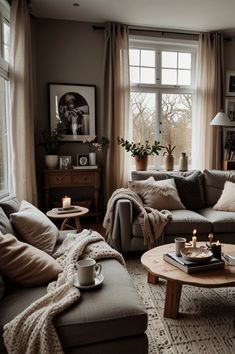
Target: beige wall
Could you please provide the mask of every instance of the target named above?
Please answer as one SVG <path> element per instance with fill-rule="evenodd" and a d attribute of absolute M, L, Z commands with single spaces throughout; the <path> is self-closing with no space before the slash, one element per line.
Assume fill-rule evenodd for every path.
<path fill-rule="evenodd" d="M 103 129 L 101 112 L 102 108 L 102 91 L 103 69 L 104 41 L 104 32 L 101 30 L 94 30 L 91 23 L 83 23 L 71 21 L 67 21 L 46 19 L 32 19 L 32 26 L 33 57 L 34 79 L 34 94 L 35 100 L 34 105 L 36 142 L 38 142 L 40 129 L 45 127 L 49 129 L 49 106 L 48 83 L 89 84 L 96 85 L 96 121 L 97 133 L 100 137 L 105 134 Z M 82 153 L 86 152 L 86 146 L 82 143 L 73 142 L 64 144 L 60 152 L 61 155 L 72 155 L 73 161 L 75 163 L 77 153 Z M 37 176 L 39 196 L 40 199 L 42 188 L 42 171 L 44 167 L 44 156 L 45 152 L 43 148 L 36 146 Z"/>

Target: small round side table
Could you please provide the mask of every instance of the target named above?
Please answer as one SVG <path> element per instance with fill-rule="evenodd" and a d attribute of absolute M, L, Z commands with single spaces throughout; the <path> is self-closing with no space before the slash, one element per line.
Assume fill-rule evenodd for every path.
<path fill-rule="evenodd" d="M 53 211 L 53 209 L 46 212 L 46 215 L 51 218 L 58 219 L 64 219 L 60 228 L 60 230 L 64 230 L 66 226 L 70 228 L 71 229 L 77 230 L 79 232 L 81 231 L 80 216 L 87 214 L 89 211 L 89 209 L 84 207 L 79 207 L 79 210 L 75 212 L 71 212 L 59 213 L 59 214 Z M 68 221 L 70 218 L 74 218 L 76 228 L 75 228 L 70 225 L 68 225 Z"/>

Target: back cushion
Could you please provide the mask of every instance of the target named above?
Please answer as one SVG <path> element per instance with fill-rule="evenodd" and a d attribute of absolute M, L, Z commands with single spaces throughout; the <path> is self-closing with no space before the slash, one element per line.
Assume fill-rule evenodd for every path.
<path fill-rule="evenodd" d="M 179 171 L 168 172 L 160 171 L 152 170 L 154 171 L 148 170 L 150 171 L 132 171 L 131 175 L 132 179 L 132 181 L 136 181 L 145 180 L 150 177 L 153 176 L 156 181 L 160 180 L 164 180 L 170 178 L 167 176 L 182 176 L 186 177 L 191 175 L 194 171 L 181 172 Z"/>
<path fill-rule="evenodd" d="M 220 197 L 224 188 L 225 181 L 230 181 L 234 183 L 235 183 L 235 171 L 231 171 L 209 170 L 204 170 L 203 174 L 204 176 L 204 182 L 205 194 L 206 202 L 207 206 L 211 207 L 215 205 Z"/>
<path fill-rule="evenodd" d="M 192 210 L 197 210 L 205 208 L 206 204 L 205 201 L 203 181 L 203 176 L 201 172 L 199 171 L 195 171 L 190 175 L 185 177 L 181 176 L 175 176 L 174 174 L 173 178 L 174 178 L 179 195 L 180 199 L 187 209 Z M 168 175 L 169 178 L 172 178 L 172 175 Z"/>

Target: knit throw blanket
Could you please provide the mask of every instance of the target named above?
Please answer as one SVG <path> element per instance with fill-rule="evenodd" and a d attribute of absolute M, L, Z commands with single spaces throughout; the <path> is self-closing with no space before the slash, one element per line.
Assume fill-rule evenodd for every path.
<path fill-rule="evenodd" d="M 158 244 L 160 239 L 164 236 L 164 231 L 165 227 L 169 221 L 172 217 L 170 211 L 166 210 L 161 210 L 161 211 L 148 207 L 144 207 L 142 200 L 137 193 L 128 188 L 120 188 L 115 191 L 110 198 L 108 202 L 106 214 L 104 219 L 103 226 L 106 229 L 107 241 L 110 245 L 114 245 L 115 241 L 112 235 L 113 228 L 115 207 L 117 200 L 122 199 L 127 199 L 132 202 L 133 205 L 137 214 L 138 220 L 141 226 L 142 231 L 144 239 L 144 243 L 149 249 L 154 247 Z"/>
<path fill-rule="evenodd" d="M 57 281 L 50 283 L 47 289 L 47 294 L 37 300 L 10 322 L 4 326 L 4 342 L 9 354 L 62 354 L 63 350 L 56 331 L 52 322 L 53 317 L 68 308 L 80 298 L 80 290 L 74 286 L 74 282 L 76 271 L 76 260 L 89 257 L 94 259 L 109 258 L 116 258 L 121 264 L 125 265 L 123 257 L 106 243 L 101 235 L 96 232 L 89 230 L 84 230 L 79 234 L 69 234 L 60 247 L 54 255 L 63 268 L 63 272 L 59 274 Z"/>

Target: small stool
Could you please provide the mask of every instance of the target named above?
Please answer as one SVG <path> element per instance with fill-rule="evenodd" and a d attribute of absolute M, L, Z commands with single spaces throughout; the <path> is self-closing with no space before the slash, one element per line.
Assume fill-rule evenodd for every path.
<path fill-rule="evenodd" d="M 79 207 L 79 210 L 75 212 L 69 212 L 61 213 L 59 214 L 53 211 L 53 209 L 46 212 L 46 215 L 51 218 L 58 219 L 64 219 L 61 225 L 60 230 L 64 230 L 66 226 L 70 228 L 71 229 L 76 230 L 79 232 L 81 231 L 80 216 L 87 214 L 89 211 L 89 209 L 84 207 Z M 74 218 L 76 228 L 75 228 L 68 224 L 68 220 L 71 218 Z"/>

